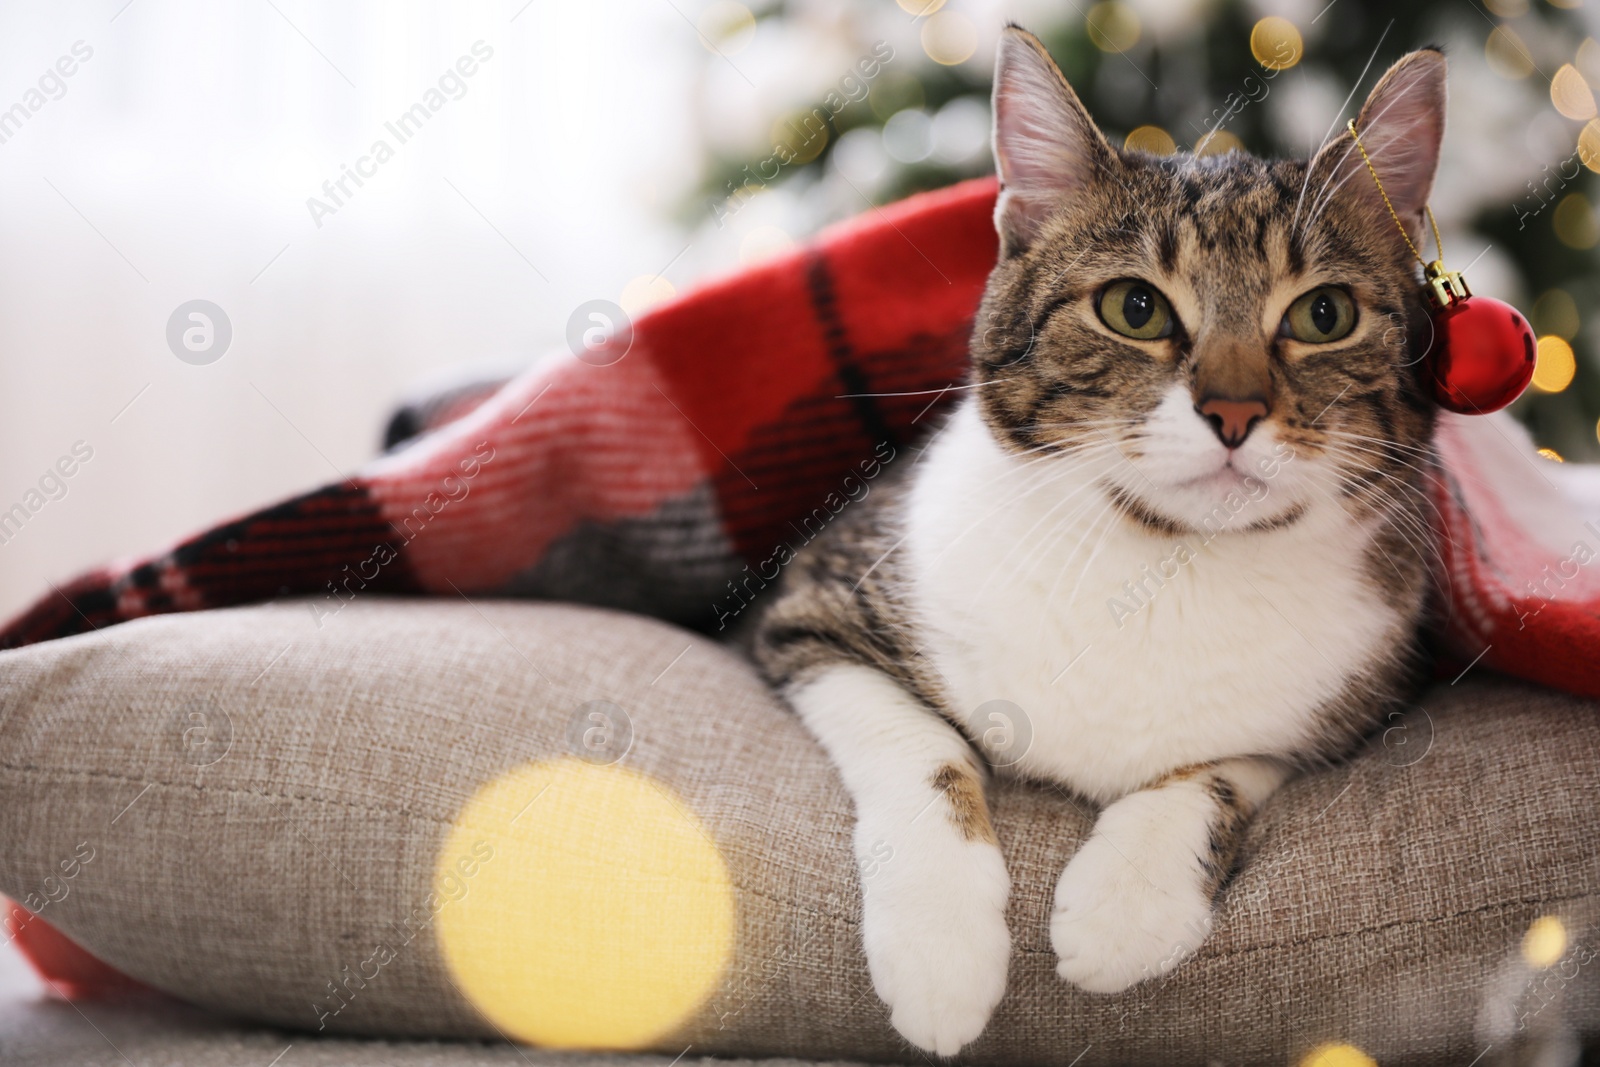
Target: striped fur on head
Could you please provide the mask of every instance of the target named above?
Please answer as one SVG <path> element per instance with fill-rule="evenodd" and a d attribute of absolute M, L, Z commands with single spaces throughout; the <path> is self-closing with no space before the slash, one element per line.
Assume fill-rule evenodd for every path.
<path fill-rule="evenodd" d="M 1036 38 L 1012 27 L 1002 45 L 996 85 L 996 153 L 1003 188 L 997 211 L 1002 257 L 989 282 L 973 343 L 974 372 L 986 420 L 997 439 L 1010 449 L 1108 454 L 1106 480 L 1132 517 L 1176 531 L 1197 528 L 1219 493 L 1238 486 L 1195 478 L 1208 472 L 1172 452 L 1185 446 L 1155 425 L 1154 415 L 1192 400 L 1195 421 L 1213 421 L 1197 408 L 1210 396 L 1264 404 L 1263 435 L 1297 458 L 1296 477 L 1274 487 L 1277 504 L 1263 511 L 1263 520 L 1288 521 L 1319 494 L 1338 493 L 1352 512 L 1383 511 L 1415 496 L 1429 452 L 1435 413 L 1421 366 L 1431 335 L 1414 258 L 1347 132 L 1327 144 L 1313 161 L 1267 161 L 1245 154 L 1159 156 L 1109 145 Z M 1363 141 L 1412 240 L 1418 243 L 1443 129 L 1444 59 L 1427 49 L 1402 58 L 1373 91 L 1357 121 Z M 1154 340 L 1129 339 L 1108 326 L 1098 303 L 1122 279 L 1145 283 L 1171 304 L 1172 335 Z M 1322 344 L 1297 340 L 1280 329 L 1293 301 L 1323 286 L 1337 287 L 1353 301 L 1356 323 L 1347 336 Z"/>

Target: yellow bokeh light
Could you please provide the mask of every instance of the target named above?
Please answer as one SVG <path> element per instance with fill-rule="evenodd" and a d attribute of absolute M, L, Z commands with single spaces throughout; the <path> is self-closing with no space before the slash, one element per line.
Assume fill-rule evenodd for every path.
<path fill-rule="evenodd" d="M 977 26 L 966 16 L 957 12 L 945 11 L 933 15 L 924 22 L 920 34 L 921 43 L 925 53 L 938 64 L 949 66 L 963 63 L 975 53 L 978 41 Z"/>
<path fill-rule="evenodd" d="M 709 49 L 724 55 L 737 54 L 749 45 L 756 31 L 756 20 L 750 9 L 735 0 L 712 0 L 701 13 L 696 23 L 702 44 Z"/>
<path fill-rule="evenodd" d="M 1086 28 L 1091 42 L 1102 51 L 1117 53 L 1125 52 L 1137 43 L 1141 35 L 1141 25 L 1137 14 L 1129 5 L 1118 0 L 1108 0 L 1090 7 L 1086 15 Z"/>
<path fill-rule="evenodd" d="M 1587 123 L 1580 132 L 1577 145 L 1579 158 L 1590 170 L 1600 173 L 1600 118 Z"/>
<path fill-rule="evenodd" d="M 1534 68 L 1530 53 L 1521 39 L 1510 27 L 1502 25 L 1494 29 L 1489 35 L 1485 45 L 1485 55 L 1488 66 L 1495 74 L 1508 79 L 1520 79 L 1529 75 Z"/>
<path fill-rule="evenodd" d="M 436 867 L 436 891 L 450 903 L 438 911 L 436 930 L 442 954 L 458 986 L 473 1006 L 513 1039 L 549 1048 L 640 1048 L 686 1023 L 717 986 L 733 949 L 734 895 L 724 862 L 695 817 L 660 784 L 624 767 L 565 760 L 523 766 L 484 785 L 455 819 Z M 470 879 L 459 869 L 460 857 L 485 855 Z"/>
<path fill-rule="evenodd" d="M 1536 364 L 1533 376 L 1533 385 L 1546 393 L 1556 393 L 1565 390 L 1574 378 L 1576 367 L 1574 353 L 1568 342 L 1558 336 L 1548 335 L 1539 339 L 1536 352 Z"/>
<path fill-rule="evenodd" d="M 1203 156 L 1221 155 L 1231 151 L 1244 151 L 1243 142 L 1236 136 L 1224 130 L 1220 130 L 1202 137 L 1196 144 L 1194 150 L 1196 155 Z"/>
<path fill-rule="evenodd" d="M 1581 324 L 1576 302 L 1565 289 L 1555 288 L 1540 295 L 1533 305 L 1531 319 L 1535 329 L 1541 334 L 1554 334 L 1570 342 L 1576 334 Z"/>
<path fill-rule="evenodd" d="M 1560 463 L 1566 462 L 1561 455 L 1551 448 L 1541 448 L 1537 450 L 1537 454 L 1547 459 Z"/>
<path fill-rule="evenodd" d="M 740 243 L 740 258 L 742 263 L 751 264 L 770 258 L 794 246 L 795 242 L 787 232 L 776 226 L 770 225 L 757 225 L 745 234 Z"/>
<path fill-rule="evenodd" d="M 906 12 L 914 16 L 928 16 L 940 10 L 945 4 L 946 0 L 897 0 L 899 6 Z"/>
<path fill-rule="evenodd" d="M 1300 1067 L 1377 1067 L 1376 1061 L 1353 1045 L 1342 1043 L 1326 1043 L 1313 1048 L 1300 1062 Z"/>
<path fill-rule="evenodd" d="M 1557 71 L 1551 82 L 1550 93 L 1552 102 L 1558 112 L 1568 119 L 1583 120 L 1594 118 L 1597 113 L 1596 104 L 1593 93 L 1585 79 L 1572 64 L 1564 64 Z"/>
<path fill-rule="evenodd" d="M 1135 128 L 1126 137 L 1124 147 L 1128 149 L 1139 150 L 1160 155 L 1171 155 L 1177 150 L 1174 139 L 1163 128 L 1147 125 Z"/>
<path fill-rule="evenodd" d="M 779 157 L 785 164 L 804 164 L 813 161 L 821 154 L 829 139 L 829 128 L 816 111 L 799 113 L 780 119 L 774 124 L 771 134 L 772 145 L 783 150 Z"/>
<path fill-rule="evenodd" d="M 630 317 L 635 317 L 655 306 L 673 298 L 677 294 L 673 284 L 660 276 L 642 275 L 632 279 L 625 285 L 619 298 L 619 303 Z"/>
<path fill-rule="evenodd" d="M 1600 43 L 1591 37 L 1585 39 L 1578 48 L 1574 62 L 1579 72 L 1592 88 L 1600 85 Z"/>
<path fill-rule="evenodd" d="M 1570 193 L 1558 203 L 1552 215 L 1552 224 L 1558 239 L 1571 248 L 1582 250 L 1593 248 L 1600 240 L 1600 224 L 1588 199 L 1582 193 Z"/>
<path fill-rule="evenodd" d="M 1575 10 L 1581 8 L 1583 0 L 1548 0 L 1551 6 L 1569 10 Z"/>
<path fill-rule="evenodd" d="M 1494 14 L 1503 18 L 1512 18 L 1519 17 L 1528 11 L 1528 0 L 1485 0 L 1485 6 Z"/>
<path fill-rule="evenodd" d="M 1291 68 L 1299 62 L 1303 54 L 1303 40 L 1296 26 L 1287 19 L 1277 16 L 1268 16 L 1258 21 L 1252 29 L 1250 43 L 1252 54 L 1259 64 L 1269 70 L 1281 70 Z"/>
<path fill-rule="evenodd" d="M 1561 960 L 1567 948 L 1567 932 L 1561 920 L 1554 916 L 1544 916 L 1535 920 L 1530 926 L 1523 939 L 1521 949 L 1523 958 L 1531 967 L 1542 969 L 1552 966 Z"/>

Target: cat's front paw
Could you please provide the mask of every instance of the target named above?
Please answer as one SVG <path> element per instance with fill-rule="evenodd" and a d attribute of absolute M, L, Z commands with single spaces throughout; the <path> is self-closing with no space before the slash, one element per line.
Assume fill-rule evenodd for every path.
<path fill-rule="evenodd" d="M 917 1047 L 942 1056 L 952 1055 L 981 1034 L 1006 987 L 1011 944 L 1004 913 L 1010 885 L 999 849 L 991 844 L 966 842 L 953 833 L 933 833 L 911 842 L 903 837 L 894 855 L 871 873 L 863 872 L 863 941 L 875 990 L 891 1011 L 891 1023 L 900 1034 Z"/>
<path fill-rule="evenodd" d="M 1188 849 L 1161 847 L 1162 842 L 1115 842 L 1096 832 L 1068 863 L 1057 885 L 1050 931 L 1061 977 L 1090 992 L 1115 994 L 1143 980 L 1167 973 L 1200 946 L 1211 930 L 1212 908 L 1203 886 L 1196 857 Z"/>

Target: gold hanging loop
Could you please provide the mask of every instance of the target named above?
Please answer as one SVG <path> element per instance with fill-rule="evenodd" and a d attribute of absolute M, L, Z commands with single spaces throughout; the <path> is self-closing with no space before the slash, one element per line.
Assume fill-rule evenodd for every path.
<path fill-rule="evenodd" d="M 1425 287 L 1431 301 L 1437 308 L 1444 308 L 1471 296 L 1462 273 L 1446 270 L 1442 260 L 1442 242 L 1436 220 L 1430 206 L 1424 205 L 1433 232 L 1438 257 L 1431 262 L 1424 259 L 1399 217 L 1358 134 L 1355 119 L 1347 121 L 1347 128 L 1398 230 L 1418 262 L 1424 267 Z"/>

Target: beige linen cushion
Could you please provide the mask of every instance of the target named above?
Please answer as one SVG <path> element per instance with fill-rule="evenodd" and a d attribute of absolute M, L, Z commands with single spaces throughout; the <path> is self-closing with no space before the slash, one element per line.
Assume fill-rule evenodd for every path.
<path fill-rule="evenodd" d="M 118 969 L 200 1006 L 281 1026 L 387 1036 L 529 1037 L 504 1004 L 553 1002 L 597 968 L 627 965 L 615 993 L 582 1005 L 575 1027 L 606 1028 L 654 1051 L 922 1062 L 895 1034 L 871 988 L 859 942 L 859 882 L 850 846 L 851 805 L 823 754 L 745 662 L 712 642 L 652 620 L 566 605 L 370 599 L 327 618 L 299 602 L 154 618 L 0 655 L 0 893 L 44 903 L 40 915 Z M 1592 964 L 1600 875 L 1600 716 L 1593 704 L 1494 677 L 1438 688 L 1352 764 L 1293 781 L 1254 826 L 1245 867 L 1225 895 L 1214 936 L 1171 976 L 1115 996 L 1089 996 L 1057 980 L 1047 930 L 1054 881 L 1091 827 L 1092 810 L 1060 790 L 1004 781 L 991 790 L 996 827 L 1015 885 L 1009 916 L 1016 949 L 1007 993 L 984 1035 L 962 1058 L 983 1064 L 1287 1062 L 1326 1042 L 1349 1042 L 1385 1062 L 1468 1063 L 1485 1045 L 1600 1024 L 1600 965 Z M 700 924 L 720 882 L 702 870 L 633 869 L 652 846 L 626 807 L 536 796 L 509 820 L 531 833 L 559 827 L 566 845 L 528 861 L 518 836 L 496 837 L 494 857 L 452 882 L 439 881 L 480 790 L 535 768 L 577 768 L 580 780 L 648 786 L 694 835 L 681 848 L 720 864 L 732 893 L 726 933 L 674 943 L 675 923 Z M 450 930 L 491 922 L 492 981 L 486 987 Z M 517 932 L 549 919 L 563 951 L 522 952 Z M 1546 914 L 1561 919 L 1564 941 L 1545 923 L 1529 964 L 1522 951 L 1529 925 Z M 611 926 L 571 910 L 595 886 Z M 639 1034 L 660 1000 L 681 1005 L 676 1016 Z"/>

